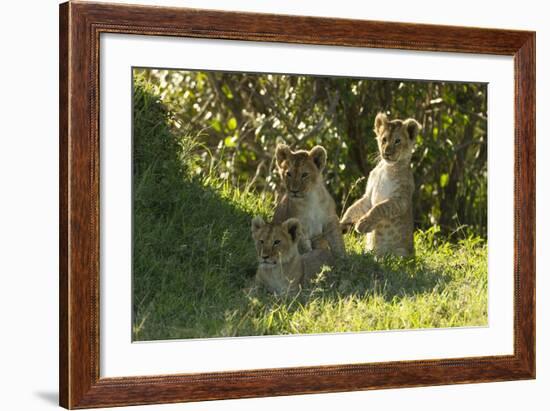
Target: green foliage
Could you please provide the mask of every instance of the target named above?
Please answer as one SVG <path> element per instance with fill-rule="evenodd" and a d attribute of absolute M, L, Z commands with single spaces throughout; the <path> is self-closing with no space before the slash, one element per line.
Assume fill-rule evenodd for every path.
<path fill-rule="evenodd" d="M 376 164 L 378 156 L 373 130 L 374 119 L 378 111 L 389 112 L 390 116 L 400 118 L 415 117 L 423 126 L 413 158 L 413 166 L 417 188 L 414 201 L 416 226 L 422 230 L 438 224 L 445 234 L 456 234 L 457 227 L 485 238 L 487 232 L 487 84 L 468 83 L 384 80 L 330 77 L 165 70 L 139 70 L 134 73 L 154 86 L 155 91 L 174 114 L 175 125 L 188 129 L 204 146 L 201 158 L 217 162 L 220 177 L 234 184 L 251 181 L 256 191 L 276 193 L 278 184 L 273 155 L 277 142 L 283 141 L 297 148 L 310 148 L 318 143 L 324 145 L 329 153 L 326 175 L 328 186 L 341 210 L 363 194 L 366 182 L 355 184 L 361 177 L 365 177 Z M 208 174 L 209 170 L 203 167 L 202 172 Z"/>
<path fill-rule="evenodd" d="M 174 118 L 158 101 L 150 84 L 139 81 L 134 88 L 134 238 L 133 261 L 133 339 L 140 340 L 376 330 L 487 325 L 487 246 L 483 239 L 463 235 L 460 241 L 450 244 L 437 226 L 416 233 L 417 257 L 408 259 L 388 258 L 377 260 L 369 254 L 363 254 L 363 239 L 353 234 L 345 236 L 349 255 L 332 270 L 327 269 L 296 297 L 278 298 L 252 287 L 256 264 L 254 247 L 250 234 L 250 222 L 253 215 L 271 216 L 273 200 L 271 191 L 257 192 L 251 183 L 232 184 L 229 179 L 218 177 L 225 171 L 224 164 L 203 158 L 205 151 L 196 138 L 176 126 Z"/>

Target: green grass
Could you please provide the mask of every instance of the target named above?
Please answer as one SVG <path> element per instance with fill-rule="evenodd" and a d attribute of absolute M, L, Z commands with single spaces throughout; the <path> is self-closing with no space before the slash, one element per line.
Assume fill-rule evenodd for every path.
<path fill-rule="evenodd" d="M 293 297 L 276 297 L 252 286 L 256 267 L 254 246 L 250 234 L 250 221 L 253 215 L 270 216 L 273 202 L 269 195 L 259 195 L 244 185 L 230 184 L 216 176 L 216 168 L 195 154 L 196 141 L 183 133 L 175 132 L 169 114 L 156 99 L 149 85 L 138 82 L 134 91 L 134 175 L 133 340 L 145 340 L 378 330 L 487 325 L 487 246 L 484 240 L 471 237 L 452 244 L 441 238 L 435 228 L 415 235 L 416 257 L 407 259 L 393 258 L 376 259 L 363 251 L 363 240 L 352 233 L 345 238 L 349 255 L 331 270 L 327 270 L 313 283 Z M 195 171 L 200 165 L 204 168 L 199 175 Z"/>

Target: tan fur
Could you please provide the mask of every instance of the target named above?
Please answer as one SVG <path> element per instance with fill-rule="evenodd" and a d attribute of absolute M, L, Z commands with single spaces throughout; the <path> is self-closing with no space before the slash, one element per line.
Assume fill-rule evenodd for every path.
<path fill-rule="evenodd" d="M 420 127 L 419 123 L 413 119 L 389 121 L 385 114 L 379 113 L 375 121 L 375 130 L 381 160 L 369 176 L 365 194 L 362 198 L 353 204 L 345 213 L 341 221 L 342 226 L 354 225 L 357 232 L 367 234 L 367 250 L 372 251 L 377 255 L 392 254 L 406 256 L 414 254 L 413 231 L 414 227 L 413 218 L 412 198 L 414 190 L 414 181 L 410 163 L 414 143 Z"/>
<path fill-rule="evenodd" d="M 292 218 L 287 220 L 281 224 L 266 224 L 261 217 L 255 217 L 252 221 L 252 235 L 255 242 L 259 266 L 256 273 L 256 282 L 274 294 L 283 294 L 295 292 L 304 284 L 320 272 L 323 265 L 331 263 L 331 254 L 326 250 L 314 250 L 304 255 L 298 253 L 298 243 L 303 235 L 299 220 Z"/>
<path fill-rule="evenodd" d="M 296 218 L 300 221 L 304 235 L 300 242 L 299 247 L 301 253 L 309 252 L 313 249 L 330 249 L 333 254 L 340 257 L 345 254 L 344 244 L 336 210 L 335 202 L 327 190 L 324 183 L 322 173 L 326 163 L 327 154 L 323 147 L 317 146 L 309 151 L 302 150 L 292 151 L 285 145 L 278 145 L 276 152 L 276 161 L 279 173 L 281 177 L 285 191 L 283 198 L 277 206 L 274 215 L 274 223 L 281 223 L 289 218 Z"/>

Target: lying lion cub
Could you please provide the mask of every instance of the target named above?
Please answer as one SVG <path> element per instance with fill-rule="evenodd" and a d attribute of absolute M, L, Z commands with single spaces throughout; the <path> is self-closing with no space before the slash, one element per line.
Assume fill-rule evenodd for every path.
<path fill-rule="evenodd" d="M 342 227 L 354 225 L 357 232 L 367 234 L 367 249 L 378 255 L 389 253 L 402 256 L 407 256 L 414 253 L 413 235 L 413 207 L 412 198 L 414 190 L 414 184 L 413 173 L 410 165 L 412 153 L 416 137 L 421 126 L 416 120 L 412 119 L 390 121 L 385 114 L 379 113 L 375 120 L 375 130 L 381 160 L 369 176 L 364 196 L 347 209 L 341 221 Z"/>
<path fill-rule="evenodd" d="M 344 256 L 345 252 L 344 243 L 334 200 L 326 189 L 322 174 L 327 160 L 326 150 L 321 146 L 316 146 L 309 151 L 302 150 L 292 151 L 287 145 L 279 144 L 276 150 L 276 162 L 285 190 L 285 195 L 276 207 L 274 215 L 273 222 L 280 224 L 289 218 L 299 218 L 304 236 L 301 240 L 299 247 L 301 254 L 315 249 L 323 249 L 330 248 L 334 256 Z"/>
<path fill-rule="evenodd" d="M 301 256 L 298 250 L 298 242 L 303 235 L 300 222 L 295 218 L 291 218 L 280 224 L 273 224 L 265 223 L 261 217 L 255 217 L 252 221 L 251 229 L 253 238 L 255 242 L 259 264 L 256 275 L 256 282 L 276 294 L 284 294 L 290 292 L 295 292 L 304 284 L 321 271 L 322 266 L 331 263 L 332 257 L 328 250 L 314 250 Z"/>

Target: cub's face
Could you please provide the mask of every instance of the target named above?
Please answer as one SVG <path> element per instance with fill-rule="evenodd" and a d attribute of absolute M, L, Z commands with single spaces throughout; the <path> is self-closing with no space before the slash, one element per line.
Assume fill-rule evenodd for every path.
<path fill-rule="evenodd" d="M 252 236 L 255 242 L 259 265 L 272 266 L 285 262 L 298 253 L 297 243 L 301 232 L 299 220 L 292 218 L 279 225 L 266 223 L 261 217 L 253 217 L 251 228 L 252 232 Z"/>
<path fill-rule="evenodd" d="M 276 150 L 276 159 L 277 167 L 285 188 L 288 195 L 294 198 L 301 198 L 321 181 L 322 181 L 322 171 L 325 167 L 327 155 L 325 149 L 321 146 L 316 146 L 309 151 L 301 150 L 293 152 L 287 145 L 279 144 Z"/>
<path fill-rule="evenodd" d="M 376 134 L 377 141 L 380 155 L 385 162 L 391 164 L 399 162 L 409 162 L 412 154 L 416 137 L 421 127 L 417 121 L 411 118 L 406 120 L 395 120 L 389 121 L 385 114 L 379 113 L 376 118 L 374 130 Z"/>

